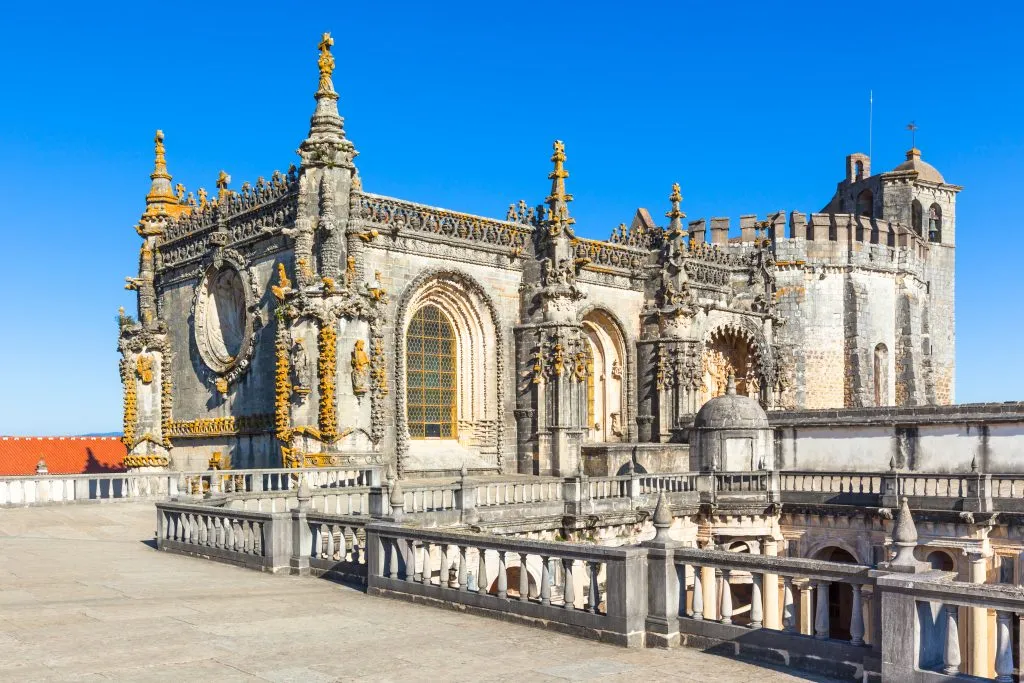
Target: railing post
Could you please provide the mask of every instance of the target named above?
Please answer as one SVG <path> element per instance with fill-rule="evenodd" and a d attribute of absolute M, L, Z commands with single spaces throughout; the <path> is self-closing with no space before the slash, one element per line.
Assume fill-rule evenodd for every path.
<path fill-rule="evenodd" d="M 981 607 L 970 607 L 970 646 L 968 650 L 969 674 L 982 677 L 988 677 L 990 673 L 991 660 L 989 659 L 988 636 L 988 609 Z M 978 552 L 967 552 L 969 564 L 969 579 L 971 583 L 984 583 L 986 579 L 986 554 Z"/>
<path fill-rule="evenodd" d="M 478 553 L 478 570 L 476 578 L 478 588 L 476 592 L 480 595 L 487 595 L 488 591 L 486 563 L 486 548 L 479 548 Z"/>
<path fill-rule="evenodd" d="M 668 541 L 662 542 L 653 541 L 644 544 L 647 549 L 647 578 L 648 582 L 647 605 L 647 613 L 645 625 L 648 646 L 669 647 L 679 646 L 680 640 L 679 626 L 680 598 L 680 581 L 675 562 L 675 548 L 680 546 L 679 542 Z M 698 602 L 695 593 L 694 602 Z M 685 568 L 683 578 L 685 582 Z"/>
<path fill-rule="evenodd" d="M 957 623 L 958 605 L 944 605 L 943 610 L 945 617 L 946 630 L 943 657 L 943 673 L 950 675 L 957 675 L 960 671 L 961 657 L 958 627 Z"/>
<path fill-rule="evenodd" d="M 469 480 L 467 468 L 463 464 L 463 468 L 460 474 L 460 486 L 455 492 L 455 508 L 461 511 L 461 521 L 466 524 L 473 523 L 478 519 L 477 515 L 478 489 L 476 483 Z"/>
<path fill-rule="evenodd" d="M 291 573 L 305 576 L 310 574 L 310 556 L 312 549 L 312 536 L 307 517 L 308 512 L 312 509 L 311 502 L 311 492 L 307 478 L 303 474 L 297 493 L 298 505 L 292 512 L 292 536 L 293 546 L 290 561 Z"/>
<path fill-rule="evenodd" d="M 1011 617 L 1011 612 L 999 610 L 997 614 L 996 639 L 995 680 L 999 683 L 1013 683 L 1013 664 Z"/>
<path fill-rule="evenodd" d="M 630 647 L 643 647 L 645 643 L 645 627 L 648 611 L 648 587 L 647 548 L 625 548 L 625 558 L 616 558 L 605 563 L 607 580 L 605 594 L 606 614 L 610 617 L 623 620 L 625 627 L 625 646 Z"/>
<path fill-rule="evenodd" d="M 518 589 L 520 594 L 518 599 L 522 602 L 528 601 L 529 597 L 529 575 L 527 569 L 527 553 L 523 552 L 518 553 L 520 565 L 519 572 L 519 585 Z"/>
<path fill-rule="evenodd" d="M 564 606 L 566 610 L 575 610 L 575 592 L 573 570 L 574 561 L 571 559 L 562 560 L 563 564 L 564 578 L 563 588 Z"/>
<path fill-rule="evenodd" d="M 864 644 L 863 636 L 865 631 L 864 622 L 862 596 L 863 584 L 851 584 L 853 594 L 852 599 L 850 630 L 851 640 L 852 645 L 859 646 Z"/>

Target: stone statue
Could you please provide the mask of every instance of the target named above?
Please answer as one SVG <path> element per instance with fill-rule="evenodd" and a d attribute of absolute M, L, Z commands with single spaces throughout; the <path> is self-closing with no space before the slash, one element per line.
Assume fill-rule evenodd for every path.
<path fill-rule="evenodd" d="M 370 360 L 366 352 L 364 340 L 360 339 L 355 342 L 352 353 L 351 362 L 351 374 L 353 393 L 358 396 L 365 394 L 368 390 L 369 386 Z"/>
<path fill-rule="evenodd" d="M 290 352 L 290 360 L 292 372 L 293 391 L 298 394 L 303 395 L 309 395 L 312 378 L 312 368 L 303 344 L 301 340 L 293 342 Z"/>

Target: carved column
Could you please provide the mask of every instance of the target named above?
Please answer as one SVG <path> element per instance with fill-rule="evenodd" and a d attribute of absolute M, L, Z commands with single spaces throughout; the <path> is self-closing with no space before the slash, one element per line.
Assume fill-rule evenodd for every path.
<path fill-rule="evenodd" d="M 779 583 L 778 574 L 766 572 L 762 574 L 762 592 L 764 604 L 764 627 L 778 630 L 780 626 L 779 599 Z M 762 554 L 767 557 L 776 557 L 778 552 L 778 543 L 773 537 L 763 537 L 761 540 Z"/>
<path fill-rule="evenodd" d="M 988 631 L 988 609 L 983 607 L 971 607 L 969 611 L 970 623 L 970 644 L 968 654 L 969 674 L 982 677 L 989 677 L 991 673 L 991 666 L 989 662 Z M 969 564 L 969 582 L 978 584 L 985 583 L 987 558 L 986 553 L 976 552 L 968 552 L 967 556 Z"/>

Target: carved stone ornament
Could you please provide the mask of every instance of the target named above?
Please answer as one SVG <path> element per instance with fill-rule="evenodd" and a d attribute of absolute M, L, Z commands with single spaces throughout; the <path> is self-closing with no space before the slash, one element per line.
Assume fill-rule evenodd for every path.
<path fill-rule="evenodd" d="M 263 322 L 258 312 L 259 296 L 255 275 L 246 269 L 242 257 L 231 250 L 217 250 L 195 291 L 192 309 L 194 338 L 198 352 L 204 364 L 212 371 L 217 393 L 225 394 L 228 386 L 247 370 L 255 345 L 256 336 Z"/>
<path fill-rule="evenodd" d="M 153 356 L 149 354 L 141 354 L 136 357 L 136 367 L 135 371 L 138 378 L 143 384 L 148 385 L 154 380 L 153 363 Z"/>
<path fill-rule="evenodd" d="M 361 396 L 369 390 L 370 368 L 370 358 L 366 351 L 364 340 L 359 339 L 355 341 L 351 356 L 351 377 L 353 392 L 356 396 Z"/>

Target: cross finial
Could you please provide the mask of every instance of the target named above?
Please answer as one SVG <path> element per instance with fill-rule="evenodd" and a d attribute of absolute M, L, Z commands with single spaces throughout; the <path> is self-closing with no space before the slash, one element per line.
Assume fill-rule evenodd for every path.
<path fill-rule="evenodd" d="M 565 179 L 570 175 L 563 165 L 566 160 L 564 142 L 556 139 L 553 144 L 553 153 L 551 160 L 554 165 L 554 169 L 547 177 L 552 180 L 552 187 L 550 195 L 545 200 L 549 206 L 553 223 L 549 227 L 549 231 L 552 236 L 560 233 L 562 227 L 575 223 L 574 219 L 569 216 L 567 203 L 573 200 L 572 195 L 565 192 Z"/>
<path fill-rule="evenodd" d="M 318 47 L 320 54 L 318 61 L 318 65 L 320 73 L 319 90 L 323 92 L 333 92 L 333 85 L 331 78 L 335 65 L 335 61 L 330 49 L 335 45 L 330 33 L 324 32 Z"/>
<path fill-rule="evenodd" d="M 911 121 L 905 128 L 910 131 L 912 136 L 912 149 L 916 149 L 916 131 L 918 127 L 914 121 Z"/>
<path fill-rule="evenodd" d="M 674 183 L 672 187 L 672 192 L 669 198 L 671 205 L 671 210 L 665 213 L 666 217 L 670 218 L 670 223 L 666 231 L 668 235 L 672 237 L 684 234 L 682 219 L 687 215 L 680 210 L 680 204 L 682 200 L 679 183 Z"/>

